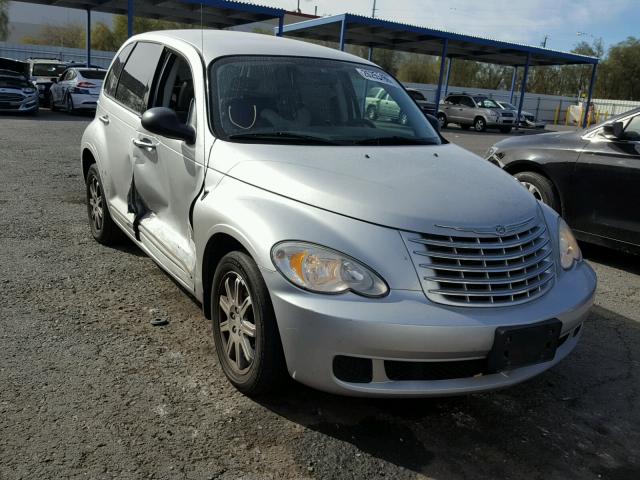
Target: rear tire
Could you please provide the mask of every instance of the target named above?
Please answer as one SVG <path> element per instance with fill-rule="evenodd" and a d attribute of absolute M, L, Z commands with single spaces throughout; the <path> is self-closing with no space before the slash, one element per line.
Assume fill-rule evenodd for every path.
<path fill-rule="evenodd" d="M 56 107 L 54 102 L 53 95 L 50 94 L 49 97 L 49 106 L 50 110 L 54 112 L 58 111 L 58 107 Z"/>
<path fill-rule="evenodd" d="M 75 110 L 72 97 L 70 94 L 67 94 L 66 103 L 66 109 L 67 113 L 72 114 L 73 114 Z"/>
<path fill-rule="evenodd" d="M 235 251 L 224 256 L 217 267 L 210 292 L 213 334 L 218 359 L 225 374 L 229 380 L 238 390 L 247 395 L 259 395 L 274 391 L 283 384 L 287 372 L 277 322 L 267 287 L 255 262 L 246 253 Z"/>
<path fill-rule="evenodd" d="M 367 109 L 366 112 L 367 120 L 368 118 L 371 122 L 372 121 L 376 120 L 378 116 L 377 109 L 374 105 L 370 105 Z"/>
<path fill-rule="evenodd" d="M 443 113 L 438 113 L 438 115 L 437 117 L 440 124 L 440 128 L 443 129 L 447 127 L 448 123 L 446 115 Z"/>
<path fill-rule="evenodd" d="M 86 180 L 87 210 L 92 234 L 95 240 L 104 245 L 113 245 L 118 243 L 125 235 L 113 221 L 110 215 L 97 165 L 95 163 L 88 169 Z"/>
<path fill-rule="evenodd" d="M 476 119 L 474 119 L 474 130 L 478 132 L 484 132 L 486 129 L 486 121 L 481 117 L 476 117 Z"/>
<path fill-rule="evenodd" d="M 517 180 L 537 199 L 541 201 L 560 213 L 560 202 L 555 190 L 553 183 L 546 177 L 536 172 L 521 172 L 514 175 Z"/>

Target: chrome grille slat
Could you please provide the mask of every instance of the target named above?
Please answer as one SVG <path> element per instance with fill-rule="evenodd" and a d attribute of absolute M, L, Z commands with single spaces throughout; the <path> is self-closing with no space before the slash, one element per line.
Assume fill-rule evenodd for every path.
<path fill-rule="evenodd" d="M 549 275 L 542 280 L 532 283 L 520 288 L 497 289 L 482 291 L 474 291 L 464 290 L 464 296 L 485 296 L 489 293 L 493 296 L 511 296 L 523 293 L 526 293 L 531 290 L 542 286 L 552 279 L 552 275 Z M 436 293 L 446 295 L 459 295 L 461 290 L 435 289 L 430 289 L 429 293 Z"/>
<path fill-rule="evenodd" d="M 555 277 L 555 262 L 552 255 L 552 245 L 544 221 L 533 219 L 502 228 L 503 234 L 493 233 L 493 229 L 482 226 L 467 230 L 456 227 L 444 227 L 456 230 L 455 234 L 430 233 L 420 234 L 404 232 L 402 236 L 420 276 L 423 289 L 428 298 L 435 302 L 459 306 L 505 306 L 529 301 L 545 293 L 553 285 Z"/>
<path fill-rule="evenodd" d="M 477 237 L 469 242 L 462 242 L 446 241 L 428 238 L 409 238 L 408 240 L 413 243 L 429 245 L 440 247 L 451 247 L 462 248 L 473 247 L 479 244 L 481 244 L 483 249 L 498 249 L 518 246 L 531 240 L 538 237 L 545 232 L 546 228 L 544 227 L 536 227 L 532 232 L 525 237 L 516 238 L 516 239 L 508 241 L 498 241 L 494 243 L 482 243 L 478 237 Z"/>

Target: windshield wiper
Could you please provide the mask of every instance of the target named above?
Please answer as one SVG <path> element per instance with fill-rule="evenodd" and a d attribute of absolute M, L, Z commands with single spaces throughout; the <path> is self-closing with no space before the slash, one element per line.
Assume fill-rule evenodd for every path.
<path fill-rule="evenodd" d="M 260 142 L 261 141 L 284 142 L 305 145 L 311 144 L 320 145 L 339 145 L 339 143 L 323 138 L 314 136 L 285 132 L 277 132 L 266 132 L 244 133 L 235 134 L 227 136 L 229 140 L 244 140 Z"/>
<path fill-rule="evenodd" d="M 418 139 L 401 136 L 387 136 L 385 137 L 379 137 L 357 140 L 352 143 L 355 145 L 378 145 L 382 146 L 391 145 L 436 145 L 437 142 L 424 139 Z"/>

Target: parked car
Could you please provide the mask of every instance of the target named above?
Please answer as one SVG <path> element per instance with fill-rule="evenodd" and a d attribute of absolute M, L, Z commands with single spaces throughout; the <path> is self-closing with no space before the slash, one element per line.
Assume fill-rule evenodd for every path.
<path fill-rule="evenodd" d="M 402 110 L 400 106 L 389 94 L 383 87 L 373 87 L 368 90 L 365 102 L 366 117 L 371 121 L 379 120 L 396 121 L 402 125 L 406 125 L 408 120 L 408 114 Z"/>
<path fill-rule="evenodd" d="M 55 58 L 29 58 L 27 61 L 29 65 L 29 75 L 32 81 L 38 90 L 39 94 L 39 103 L 44 106 L 48 106 L 50 102 L 49 97 L 49 92 L 53 83 L 67 67 L 65 63 Z"/>
<path fill-rule="evenodd" d="M 638 189 L 640 182 L 640 109 L 636 109 L 613 118 L 604 123 L 585 130 L 534 135 L 504 140 L 493 146 L 487 153 L 488 160 L 513 175 L 538 199 L 562 214 L 574 230 L 579 239 L 630 252 L 640 253 L 640 221 Z"/>
<path fill-rule="evenodd" d="M 38 93 L 34 86 L 29 80 L 29 65 L 21 61 L 5 58 L 0 58 L 0 112 L 30 113 L 34 114 L 38 112 Z"/>
<path fill-rule="evenodd" d="M 509 386 L 533 377 L 561 361 L 576 345 L 594 295 L 596 279 L 564 221 L 549 207 L 538 202 L 510 176 L 440 136 L 401 85 L 374 64 L 344 52 L 294 40 L 232 31 L 185 30 L 144 33 L 128 39 L 116 55 L 107 75 L 95 117 L 84 132 L 81 144 L 81 167 L 86 184 L 89 224 L 96 241 L 113 244 L 122 231 L 198 300 L 211 321 L 219 364 L 233 385 L 249 395 L 276 389 L 286 374 L 307 385 L 335 393 L 365 396 L 417 396 L 461 394 Z M 406 124 L 371 120 L 365 107 L 367 94 L 375 85 L 406 114 Z"/>
<path fill-rule="evenodd" d="M 442 129 L 450 123 L 458 124 L 462 129 L 468 129 L 472 127 L 477 131 L 481 132 L 489 128 L 497 128 L 503 133 L 509 133 L 514 125 L 516 116 L 513 112 L 501 109 L 495 100 L 483 95 L 459 94 L 451 94 L 447 96 L 438 113 L 438 117 Z"/>
<path fill-rule="evenodd" d="M 538 128 L 545 129 L 545 122 L 537 122 L 534 114 L 524 110 L 522 110 L 519 119 L 519 126 L 529 128 Z M 508 102 L 504 101 L 500 101 L 496 100 L 496 102 L 501 109 L 513 112 L 515 117 L 517 115 L 518 107 Z"/>
<path fill-rule="evenodd" d="M 71 113 L 77 110 L 95 110 L 104 78 L 106 74 L 106 70 L 99 68 L 92 68 L 72 67 L 66 69 L 50 89 L 50 109 L 55 110 L 63 107 L 67 112 Z"/>
<path fill-rule="evenodd" d="M 436 107 L 435 103 L 429 102 L 423 93 L 418 90 L 411 88 L 407 88 L 406 90 L 409 95 L 417 104 L 423 112 L 423 113 L 435 116 L 436 114 Z"/>

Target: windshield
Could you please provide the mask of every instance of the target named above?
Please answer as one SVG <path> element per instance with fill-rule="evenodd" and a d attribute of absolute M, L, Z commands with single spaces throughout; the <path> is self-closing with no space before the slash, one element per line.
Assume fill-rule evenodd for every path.
<path fill-rule="evenodd" d="M 514 105 L 507 102 L 500 102 L 501 107 L 504 109 L 513 110 L 517 110 L 517 106 L 516 108 Z"/>
<path fill-rule="evenodd" d="M 99 70 L 79 70 L 80 74 L 85 78 L 87 79 L 98 80 L 103 80 L 105 76 L 106 72 L 107 71 Z"/>
<path fill-rule="evenodd" d="M 66 69 L 66 65 L 62 64 L 40 63 L 34 63 L 32 70 L 32 76 L 46 76 L 57 77 Z"/>
<path fill-rule="evenodd" d="M 493 100 L 487 97 L 474 97 L 475 102 L 477 103 L 480 108 L 500 108 L 498 104 Z"/>
<path fill-rule="evenodd" d="M 274 56 L 241 56 L 224 58 L 212 63 L 209 71 L 212 94 L 212 121 L 221 137 L 233 141 L 265 143 L 279 143 L 341 145 L 430 145 L 441 143 L 439 136 L 416 105 L 401 86 L 390 76 L 376 67 L 347 62 L 314 58 Z"/>

